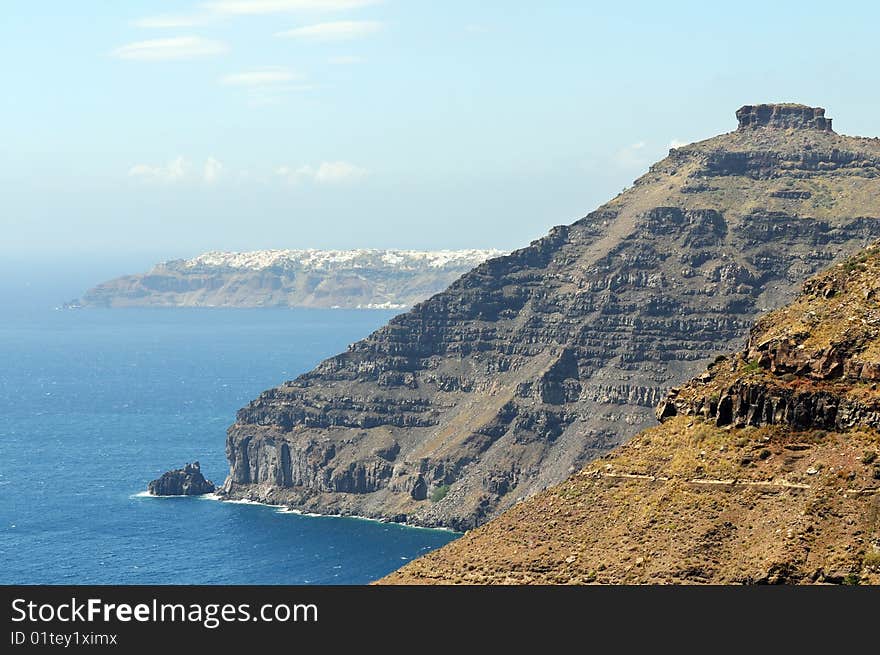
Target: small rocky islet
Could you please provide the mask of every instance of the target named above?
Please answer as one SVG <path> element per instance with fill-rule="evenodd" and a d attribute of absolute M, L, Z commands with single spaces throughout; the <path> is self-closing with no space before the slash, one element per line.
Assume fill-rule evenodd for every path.
<path fill-rule="evenodd" d="M 214 492 L 216 488 L 214 484 L 203 476 L 198 460 L 191 463 L 186 463 L 184 467 L 180 469 L 169 470 L 148 484 L 148 493 L 155 496 L 189 496 L 209 494 Z"/>

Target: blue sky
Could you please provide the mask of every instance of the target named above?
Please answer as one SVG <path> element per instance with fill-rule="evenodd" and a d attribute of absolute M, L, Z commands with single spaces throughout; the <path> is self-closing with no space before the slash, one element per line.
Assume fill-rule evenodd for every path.
<path fill-rule="evenodd" d="M 734 109 L 745 103 L 786 100 L 826 106 L 838 132 L 880 135 L 876 65 L 878 10 L 872 2 L 650 2 L 353 0 L 5 1 L 0 31 L 4 92 L 0 97 L 0 192 L 2 199 L 0 254 L 5 260 L 62 255 L 121 261 L 134 270 L 153 260 L 192 255 L 210 249 L 329 247 L 518 247 L 544 234 L 549 227 L 575 220 L 620 191 L 673 144 L 703 138 L 735 128 Z"/>

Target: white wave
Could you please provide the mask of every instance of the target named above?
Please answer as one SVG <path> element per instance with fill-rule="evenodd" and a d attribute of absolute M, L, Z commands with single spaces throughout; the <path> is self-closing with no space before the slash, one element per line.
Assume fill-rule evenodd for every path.
<path fill-rule="evenodd" d="M 307 512 L 294 508 L 286 506 L 268 505 L 272 507 L 281 507 L 277 511 L 282 514 L 293 514 L 307 517 L 320 518 L 330 518 L 337 519 L 342 518 L 373 522 L 392 525 L 398 525 L 409 529 L 430 530 L 443 531 L 456 533 L 456 531 L 445 527 L 434 527 L 432 528 L 404 523 L 351 514 L 324 514 L 311 512 Z M 249 503 L 255 503 L 255 501 L 246 501 Z M 227 501 L 230 502 L 241 502 L 239 501 Z"/>
<path fill-rule="evenodd" d="M 163 495 L 153 494 L 145 490 L 136 493 L 129 496 L 130 499 L 141 498 L 206 498 L 209 496 L 215 496 L 215 494 L 206 494 L 190 496 L 177 494 L 178 495 Z M 217 501 L 221 499 L 216 496 Z"/>
<path fill-rule="evenodd" d="M 227 500 L 223 498 L 219 498 L 217 499 L 231 504 L 254 505 L 263 506 L 273 508 L 284 508 L 284 505 L 272 504 L 253 500 L 249 499 L 237 499 Z"/>
<path fill-rule="evenodd" d="M 288 514 L 305 515 L 302 511 L 297 509 L 285 506 L 281 506 L 277 511 L 277 513 L 284 514 Z"/>
<path fill-rule="evenodd" d="M 207 500 L 223 502 L 232 504 L 262 506 L 275 509 L 278 514 L 290 514 L 314 518 L 345 518 L 379 523 L 399 525 L 410 529 L 433 530 L 452 532 L 457 532 L 449 528 L 441 527 L 430 528 L 404 523 L 398 523 L 380 519 L 350 514 L 324 514 L 305 511 L 285 505 L 268 503 L 245 498 L 239 499 L 228 499 L 215 493 L 210 493 L 191 497 Z M 153 495 L 146 491 L 142 491 L 132 495 L 130 498 L 140 498 L 144 497 L 155 498 L 178 498 L 182 496 L 159 496 Z"/>

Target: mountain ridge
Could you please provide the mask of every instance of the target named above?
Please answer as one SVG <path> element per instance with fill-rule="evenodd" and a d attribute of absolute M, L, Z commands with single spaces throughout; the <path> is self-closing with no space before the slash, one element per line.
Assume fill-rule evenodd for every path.
<path fill-rule="evenodd" d="M 880 237 L 880 140 L 833 133 L 822 109 L 770 104 L 769 109 L 743 107 L 737 130 L 674 149 L 620 195 L 571 225 L 554 227 L 547 236 L 506 256 L 484 262 L 439 293 L 305 375 L 269 390 L 241 410 L 226 436 L 230 473 L 221 492 L 228 497 L 279 503 L 314 512 L 351 514 L 467 530 L 566 477 L 656 421 L 653 409 L 668 389 L 698 373 L 708 358 L 737 346 L 758 314 L 790 301 L 804 278 Z"/>

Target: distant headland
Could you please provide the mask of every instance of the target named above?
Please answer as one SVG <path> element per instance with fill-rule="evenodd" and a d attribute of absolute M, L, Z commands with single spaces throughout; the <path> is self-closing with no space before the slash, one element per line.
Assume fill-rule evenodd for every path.
<path fill-rule="evenodd" d="M 444 289 L 453 281 L 485 260 L 502 255 L 503 251 L 491 249 L 442 250 L 434 251 L 373 249 L 331 250 L 264 250 L 245 252 L 206 252 L 194 258 L 165 261 L 146 273 L 127 275 L 104 282 L 87 291 L 83 296 L 64 305 L 68 309 L 88 307 L 290 307 L 380 309 L 406 309 Z"/>

